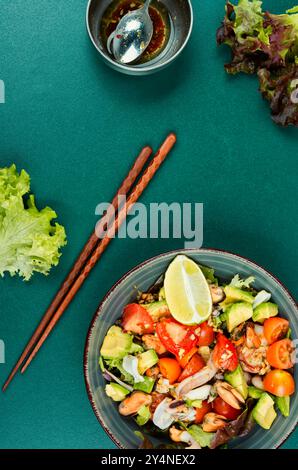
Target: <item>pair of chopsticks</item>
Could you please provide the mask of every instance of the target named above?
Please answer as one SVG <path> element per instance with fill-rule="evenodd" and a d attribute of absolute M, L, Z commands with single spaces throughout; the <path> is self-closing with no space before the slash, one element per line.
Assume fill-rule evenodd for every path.
<path fill-rule="evenodd" d="M 126 218 L 130 210 L 142 194 L 173 147 L 176 142 L 176 135 L 171 132 L 165 140 L 150 163 L 144 171 L 138 182 L 136 182 L 152 153 L 151 147 L 144 147 L 135 161 L 129 173 L 122 183 L 111 203 L 117 213 L 115 220 L 113 215 L 111 223 L 111 214 L 107 212 L 98 223 L 96 229 L 96 233 L 93 232 L 53 300 L 12 370 L 2 388 L 4 392 L 20 368 L 22 374 L 26 370 L 69 305 L 95 265 L 99 260 L 112 239 Z M 123 200 L 122 196 L 128 196 L 123 206 L 118 207 L 119 201 Z"/>

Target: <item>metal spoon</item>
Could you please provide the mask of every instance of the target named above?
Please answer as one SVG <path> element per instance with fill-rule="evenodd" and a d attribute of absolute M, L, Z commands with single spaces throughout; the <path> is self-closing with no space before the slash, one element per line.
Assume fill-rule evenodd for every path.
<path fill-rule="evenodd" d="M 137 10 L 132 11 L 126 14 L 120 21 L 115 31 L 108 37 L 107 47 L 110 53 L 114 55 L 115 59 L 119 62 L 125 64 L 132 62 L 142 55 L 148 46 L 152 38 L 153 32 L 153 24 L 149 14 L 149 6 L 152 0 L 146 0 L 143 7 Z"/>

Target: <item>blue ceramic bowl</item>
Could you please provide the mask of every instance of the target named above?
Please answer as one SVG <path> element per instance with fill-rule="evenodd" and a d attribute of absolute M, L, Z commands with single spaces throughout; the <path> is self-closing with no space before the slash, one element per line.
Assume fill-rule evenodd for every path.
<path fill-rule="evenodd" d="M 294 338 L 298 338 L 298 307 L 289 293 L 275 277 L 254 263 L 237 255 L 217 250 L 200 249 L 202 250 L 183 250 L 167 253 L 146 261 L 129 272 L 117 283 L 110 290 L 99 307 L 92 321 L 88 334 L 86 344 L 84 366 L 86 384 L 88 395 L 94 411 L 100 423 L 109 436 L 120 448 L 131 449 L 138 448 L 140 441 L 133 432 L 138 428 L 133 420 L 121 417 L 118 412 L 117 407 L 105 394 L 104 390 L 105 382 L 98 365 L 99 351 L 105 335 L 110 326 L 120 317 L 124 306 L 135 298 L 136 292 L 136 287 L 144 291 L 149 288 L 166 269 L 168 265 L 177 254 L 183 253 L 191 257 L 196 261 L 214 268 L 217 276 L 222 279 L 231 279 L 235 274 L 239 273 L 241 277 L 256 276 L 255 288 L 264 289 L 271 292 L 274 300 L 279 306 L 281 314 L 289 320 Z M 228 447 L 242 449 L 273 449 L 279 447 L 295 428 L 298 420 L 298 397 L 297 393 L 291 398 L 291 410 L 290 417 L 286 419 L 279 415 L 269 432 L 262 429 L 256 425 L 254 429 L 246 438 L 232 440 Z M 295 380 L 298 384 L 298 376 L 297 367 L 295 367 Z"/>

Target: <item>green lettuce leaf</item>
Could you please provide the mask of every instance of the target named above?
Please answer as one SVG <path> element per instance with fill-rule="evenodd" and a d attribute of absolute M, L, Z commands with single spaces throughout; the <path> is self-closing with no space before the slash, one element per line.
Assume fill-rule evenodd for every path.
<path fill-rule="evenodd" d="M 53 224 L 52 220 L 56 218 L 56 214 L 51 208 L 47 207 L 39 211 L 36 207 L 33 195 L 29 195 L 26 201 L 24 197 L 30 191 L 30 177 L 23 169 L 19 175 L 14 164 L 9 168 L 0 168 L 0 274 L 2 278 L 6 272 L 12 276 L 16 274 L 28 281 L 35 271 L 47 275 L 51 267 L 58 265 L 60 254 L 59 249 L 66 244 L 65 229 L 57 223 Z"/>
<path fill-rule="evenodd" d="M 207 266 L 201 265 L 199 265 L 201 270 L 203 273 L 207 281 L 210 281 L 210 283 L 218 285 L 218 280 L 215 276 L 215 271 L 214 269 Z"/>
<path fill-rule="evenodd" d="M 187 431 L 193 438 L 201 447 L 210 447 L 215 434 L 213 433 L 208 433 L 204 431 L 203 431 L 202 427 L 198 425 L 193 425 L 189 427 L 188 426 Z"/>
<path fill-rule="evenodd" d="M 260 33 L 262 33 L 264 29 L 263 26 L 263 22 L 262 1 L 258 0 L 239 0 L 238 5 L 234 7 L 235 18 L 234 25 L 234 31 L 236 38 L 239 43 L 245 42 L 248 37 L 258 37 Z"/>
<path fill-rule="evenodd" d="M 246 279 L 241 279 L 239 275 L 240 274 L 238 274 L 234 276 L 229 285 L 234 287 L 241 288 L 250 288 L 252 283 L 256 280 L 255 279 L 253 276 L 250 276 Z"/>

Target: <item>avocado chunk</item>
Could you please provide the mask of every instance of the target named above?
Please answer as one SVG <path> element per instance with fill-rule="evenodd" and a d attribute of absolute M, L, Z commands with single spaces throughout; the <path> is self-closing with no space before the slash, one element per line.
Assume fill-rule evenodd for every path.
<path fill-rule="evenodd" d="M 262 323 L 267 319 L 274 316 L 278 315 L 278 306 L 275 304 L 270 302 L 266 302 L 257 306 L 254 311 L 252 317 L 253 321 L 257 322 Z"/>
<path fill-rule="evenodd" d="M 285 396 L 283 397 L 276 397 L 276 399 L 275 400 L 278 408 L 284 417 L 288 417 L 290 413 L 290 396 Z"/>
<path fill-rule="evenodd" d="M 105 391 L 108 397 L 112 398 L 114 401 L 119 402 L 123 400 L 130 392 L 127 389 L 116 383 L 109 383 L 111 384 L 107 384 L 105 388 Z"/>
<path fill-rule="evenodd" d="M 273 422 L 277 416 L 277 414 L 274 408 L 274 401 L 268 393 L 263 393 L 255 406 L 252 411 L 252 415 L 255 421 L 263 428 L 267 430 L 271 428 Z"/>
<path fill-rule="evenodd" d="M 161 300 L 148 304 L 144 304 L 143 306 L 147 311 L 153 320 L 155 322 L 156 322 L 162 317 L 169 313 L 169 309 L 166 301 L 165 300 Z"/>
<path fill-rule="evenodd" d="M 264 393 L 263 390 L 262 390 L 258 388 L 253 386 L 249 386 L 248 389 L 248 396 L 251 398 L 255 399 L 259 399 L 262 395 Z"/>
<path fill-rule="evenodd" d="M 134 389 L 140 391 L 142 391 L 149 394 L 152 392 L 155 381 L 153 378 L 144 376 L 144 381 L 140 382 L 134 384 Z"/>
<path fill-rule="evenodd" d="M 252 317 L 253 313 L 253 309 L 251 304 L 247 302 L 239 302 L 229 306 L 225 313 L 227 328 L 230 333 L 233 329 L 242 323 L 248 320 Z"/>
<path fill-rule="evenodd" d="M 139 344 L 137 344 L 133 342 L 129 351 L 128 350 L 129 354 L 138 354 L 143 352 L 144 350 L 144 348 Z"/>
<path fill-rule="evenodd" d="M 228 285 L 224 288 L 225 296 L 226 294 L 225 304 L 237 302 L 245 302 L 250 303 L 252 304 L 254 300 L 254 297 L 252 293 L 247 291 L 242 290 L 241 288 L 229 285 Z"/>
<path fill-rule="evenodd" d="M 146 351 L 138 356 L 138 369 L 140 374 L 143 375 L 146 371 L 148 369 L 152 367 L 157 363 L 159 359 L 155 351 L 156 350 L 151 349 L 151 350 Z"/>
<path fill-rule="evenodd" d="M 120 327 L 116 326 L 112 326 L 108 331 L 104 339 L 101 349 L 100 353 L 104 358 L 111 359 L 120 359 L 124 357 L 130 350 L 133 342 L 133 338 L 129 333 L 124 333 Z"/>
<path fill-rule="evenodd" d="M 243 371 L 240 365 L 238 365 L 236 369 L 234 371 L 225 373 L 224 376 L 225 380 L 233 387 L 242 395 L 244 399 L 246 399 L 248 395 L 248 388 Z"/>
<path fill-rule="evenodd" d="M 150 408 L 147 406 L 144 405 L 139 409 L 138 414 L 136 420 L 136 421 L 139 426 L 143 426 L 144 425 L 150 420 L 151 416 Z"/>

